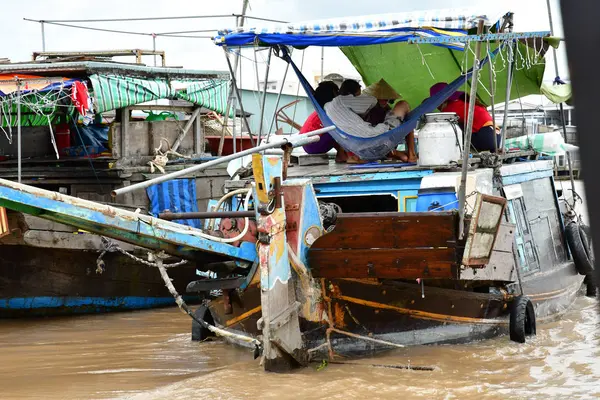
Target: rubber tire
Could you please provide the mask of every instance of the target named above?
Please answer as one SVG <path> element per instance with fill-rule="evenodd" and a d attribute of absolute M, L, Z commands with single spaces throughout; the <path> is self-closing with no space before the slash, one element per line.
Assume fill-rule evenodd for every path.
<path fill-rule="evenodd" d="M 598 290 L 597 286 L 595 282 L 595 278 L 594 274 L 590 275 L 587 275 L 584 280 L 584 282 L 586 285 L 586 296 L 594 298 L 597 297 Z"/>
<path fill-rule="evenodd" d="M 210 337 L 215 334 L 194 320 L 192 320 L 192 341 L 203 341 Z M 204 305 L 202 305 L 194 311 L 194 315 L 198 318 L 214 326 L 214 321 L 211 313 L 209 309 Z"/>
<path fill-rule="evenodd" d="M 517 296 L 513 301 L 511 307 L 509 328 L 511 340 L 518 343 L 525 343 L 526 336 L 535 335 L 536 333 L 536 326 L 535 311 L 531 300 L 525 296 Z"/>
<path fill-rule="evenodd" d="M 594 268 L 593 264 L 594 260 L 591 254 L 590 242 L 588 234 L 589 230 L 585 225 L 581 225 L 575 222 L 571 222 L 565 227 L 565 232 L 568 244 L 571 251 L 576 268 L 579 274 L 584 275 L 589 275 L 593 274 Z"/>

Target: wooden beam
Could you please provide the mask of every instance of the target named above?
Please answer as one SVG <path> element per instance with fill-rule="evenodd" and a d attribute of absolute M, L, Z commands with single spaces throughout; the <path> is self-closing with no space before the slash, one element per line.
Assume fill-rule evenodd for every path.
<path fill-rule="evenodd" d="M 374 248 L 382 249 L 438 247 L 454 247 L 456 243 L 456 212 L 430 212 L 428 213 L 381 213 L 339 214 L 333 231 L 322 236 L 311 246 L 311 250 L 336 249 L 364 249 L 368 251 Z"/>
<path fill-rule="evenodd" d="M 192 114 L 190 118 L 187 122 L 183 130 L 177 138 L 171 149 L 172 151 L 176 152 L 181 144 L 187 133 L 190 129 L 192 125 L 197 118 L 201 110 L 201 107 L 197 107 Z"/>
<path fill-rule="evenodd" d="M 131 110 L 155 111 L 167 111 L 192 113 L 198 106 L 192 105 L 188 106 L 166 105 L 133 105 L 128 107 Z"/>
<path fill-rule="evenodd" d="M 120 139 L 121 145 L 121 152 L 120 157 L 127 157 L 127 148 L 126 144 L 128 135 L 128 131 L 130 119 L 130 113 L 128 107 L 126 107 L 121 109 L 121 135 Z"/>
<path fill-rule="evenodd" d="M 457 274 L 455 249 L 449 248 L 405 248 L 401 249 L 369 249 L 318 250 L 309 252 L 309 261 L 313 278 L 350 278 L 411 279 L 424 278 L 457 279 Z"/>

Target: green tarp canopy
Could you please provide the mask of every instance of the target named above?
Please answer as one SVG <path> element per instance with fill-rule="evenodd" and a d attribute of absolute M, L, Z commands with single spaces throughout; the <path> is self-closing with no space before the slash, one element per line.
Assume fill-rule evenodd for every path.
<path fill-rule="evenodd" d="M 143 79 L 120 76 L 93 74 L 90 78 L 97 107 L 97 112 L 104 112 L 160 99 L 179 99 L 187 101 L 214 111 L 220 114 L 225 114 L 229 90 L 229 82 L 222 80 L 210 80 L 189 82 L 185 89 L 175 90 L 169 81 L 162 79 Z M 234 110 L 230 110 L 230 117 L 234 116 Z"/>
<path fill-rule="evenodd" d="M 380 45 L 341 47 L 342 51 L 358 71 L 367 86 L 383 78 L 414 108 L 429 96 L 429 87 L 438 82 L 451 82 L 473 65 L 475 44 L 471 42 L 470 47 L 463 52 L 428 44 L 391 43 Z M 536 53 L 540 54 L 540 49 L 531 48 L 519 42 L 510 98 L 514 99 L 532 94 L 539 94 L 545 67 L 544 57 L 536 57 Z M 508 67 L 507 54 L 508 46 L 493 58 L 493 73 L 495 84 L 494 103 L 504 103 Z M 488 64 L 481 69 L 477 94 L 479 99 L 486 105 L 490 105 L 490 70 Z M 482 43 L 482 59 L 488 52 L 488 44 Z M 460 90 L 470 93 L 470 81 Z M 489 45 L 489 54 L 498 46 Z"/>
<path fill-rule="evenodd" d="M 96 113 L 102 113 L 129 106 L 162 99 L 174 99 L 185 100 L 197 105 L 221 114 L 225 114 L 230 85 L 228 80 L 214 79 L 187 81 L 178 82 L 178 87 L 185 87 L 181 89 L 174 89 L 173 85 L 167 79 L 145 79 L 116 75 L 93 74 L 89 76 L 91 84 L 90 94 L 94 99 Z M 21 126 L 48 126 L 50 120 L 52 124 L 58 123 L 61 115 L 76 117 L 76 112 L 70 98 L 70 88 L 60 88 L 44 92 L 32 92 L 21 96 Z M 16 95 L 2 97 L 0 101 L 0 126 L 4 128 L 9 126 L 16 127 L 18 123 L 17 112 Z M 234 117 L 235 110 L 231 109 L 229 117 Z"/>

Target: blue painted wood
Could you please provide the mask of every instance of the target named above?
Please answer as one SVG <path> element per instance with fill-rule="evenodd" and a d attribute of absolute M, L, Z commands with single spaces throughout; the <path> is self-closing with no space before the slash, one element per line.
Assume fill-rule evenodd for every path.
<path fill-rule="evenodd" d="M 169 296 L 161 297 L 128 296 L 110 297 L 61 296 L 36 296 L 34 297 L 22 297 L 0 298 L 0 318 L 29 317 L 41 317 L 59 315 L 91 314 L 118 311 L 127 311 L 172 306 L 176 305 L 174 298 Z M 190 302 L 198 299 L 196 296 L 184 296 L 184 300 Z"/>
<path fill-rule="evenodd" d="M 334 197 L 352 195 L 366 195 L 389 194 L 397 197 L 399 191 L 414 191 L 420 189 L 421 177 L 416 178 L 397 179 L 381 180 L 366 180 L 342 182 L 330 183 L 318 183 L 313 185 L 318 191 L 318 197 Z"/>
<path fill-rule="evenodd" d="M 510 185 L 538 179 L 548 178 L 553 176 L 553 170 L 539 170 L 541 171 L 526 172 L 528 173 L 505 176 L 502 177 L 502 181 L 504 185 Z"/>
<path fill-rule="evenodd" d="M 124 241 L 147 248 L 164 250 L 172 254 L 194 259 L 194 252 L 203 251 L 227 256 L 253 262 L 256 258 L 256 250 L 249 246 L 236 247 L 185 233 L 182 225 L 182 233 L 162 228 L 158 225 L 152 226 L 142 221 L 133 219 L 120 217 L 103 212 L 81 207 L 40 195 L 36 195 L 0 185 L 0 205 L 10 209 L 21 211 L 47 219 L 73 226 L 95 233 Z"/>
<path fill-rule="evenodd" d="M 383 164 L 379 162 L 374 162 L 370 163 L 353 165 L 349 166 L 350 169 L 364 169 L 387 168 L 397 168 L 409 166 L 414 166 L 418 164 L 414 163 L 407 163 L 409 162 L 403 163 L 404 162 L 396 163 L 389 163 Z"/>

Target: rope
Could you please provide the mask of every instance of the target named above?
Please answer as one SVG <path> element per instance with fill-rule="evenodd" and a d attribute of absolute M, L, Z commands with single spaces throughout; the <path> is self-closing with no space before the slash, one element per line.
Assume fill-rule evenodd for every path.
<path fill-rule="evenodd" d="M 102 273 L 104 270 L 104 263 L 101 259 L 106 252 L 113 251 L 117 251 L 145 265 L 158 268 L 161 276 L 167 288 L 174 298 L 179 308 L 191 317 L 195 321 L 204 327 L 217 335 L 238 340 L 255 345 L 255 353 L 262 353 L 262 343 L 258 340 L 251 337 L 230 332 L 212 325 L 199 318 L 192 312 L 183 299 L 178 293 L 169 277 L 166 269 L 180 266 L 186 264 L 189 260 L 182 260 L 176 263 L 164 265 L 162 260 L 165 256 L 163 252 L 157 254 L 149 253 L 155 257 L 157 262 L 149 262 L 133 255 L 122 249 L 108 238 L 101 237 L 105 250 L 103 250 L 97 261 L 98 267 L 96 272 Z"/>
<path fill-rule="evenodd" d="M 163 264 L 160 256 L 157 260 L 157 266 L 165 284 L 170 293 L 172 294 L 177 304 L 182 311 L 190 316 L 195 321 L 204 327 L 217 335 L 228 338 L 234 339 L 251 344 L 255 345 L 255 355 L 262 353 L 262 343 L 258 340 L 249 336 L 234 333 L 214 326 L 197 317 L 190 309 L 178 293 L 173 285 L 171 280 L 168 275 L 166 268 Z"/>
<path fill-rule="evenodd" d="M 155 262 L 151 262 L 138 257 L 124 250 L 114 242 L 108 238 L 101 236 L 101 241 L 104 248 L 100 254 L 96 261 L 97 266 L 96 273 L 100 274 L 104 272 L 105 268 L 105 264 L 103 260 L 104 255 L 108 252 L 119 252 L 135 261 L 150 267 L 158 267 L 158 264 Z M 163 264 L 163 267 L 167 268 L 171 268 L 181 266 L 187 264 L 189 260 L 182 260 L 172 264 Z"/>

